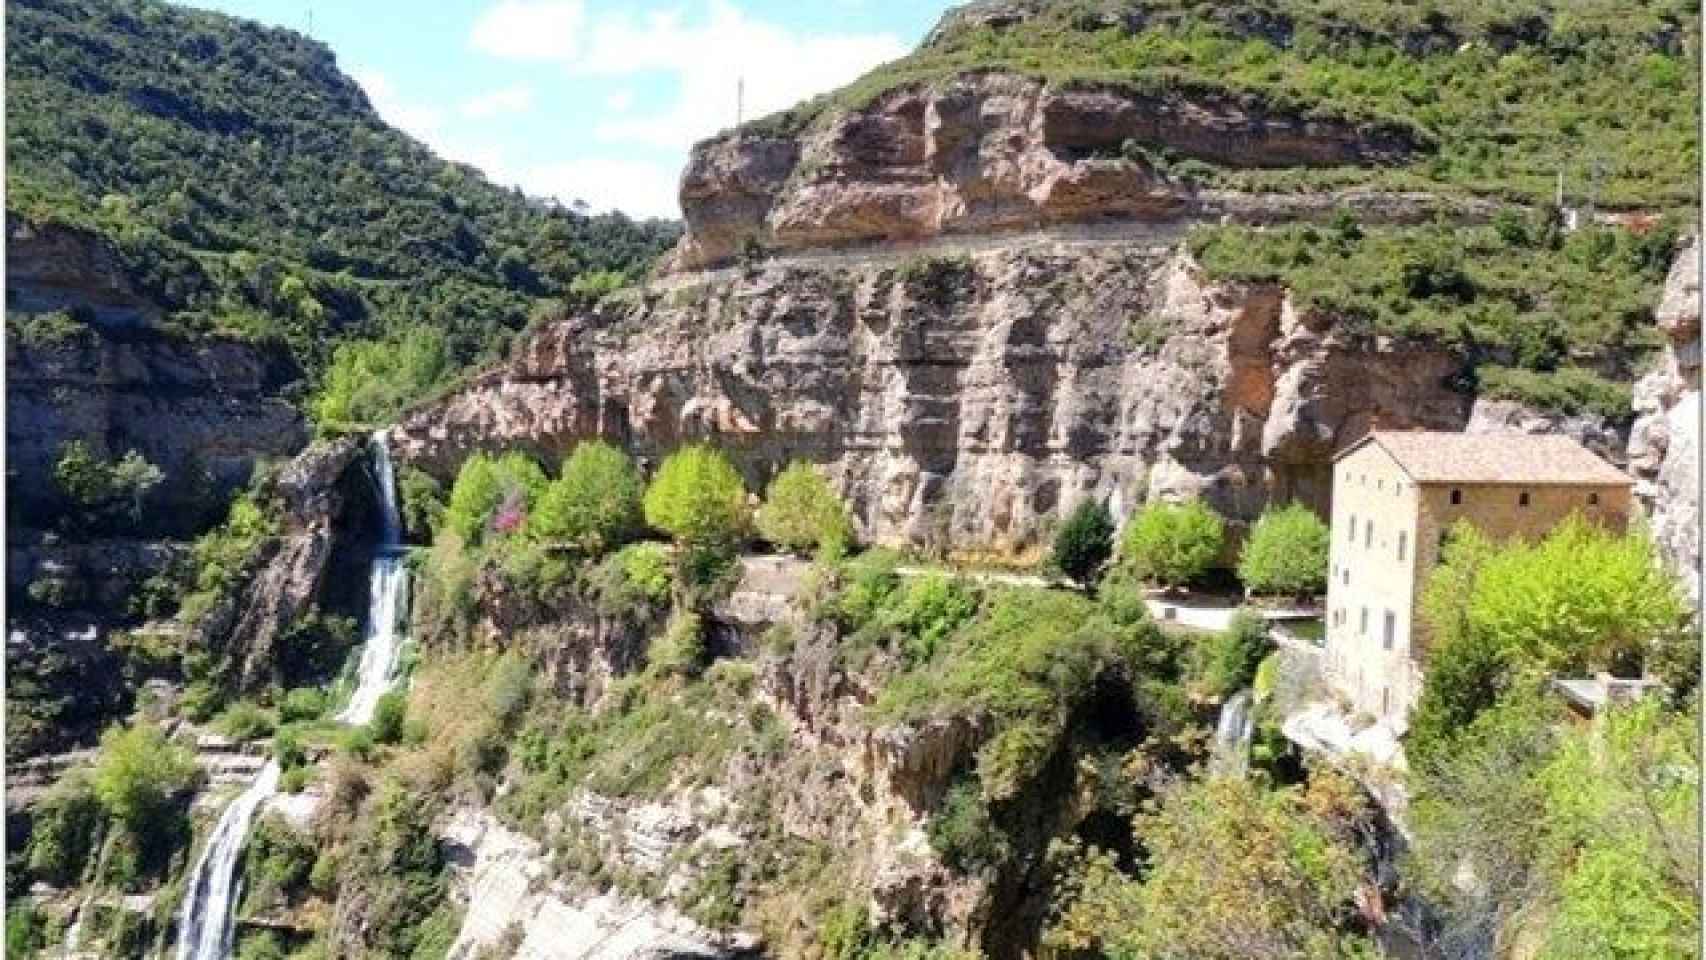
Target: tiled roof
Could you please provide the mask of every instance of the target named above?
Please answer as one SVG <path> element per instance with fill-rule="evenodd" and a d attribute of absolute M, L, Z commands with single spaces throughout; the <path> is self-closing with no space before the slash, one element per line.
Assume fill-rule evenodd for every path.
<path fill-rule="evenodd" d="M 1369 443 L 1377 444 L 1392 456 L 1413 481 L 1419 484 L 1506 484 L 1532 486 L 1561 485 L 1625 486 L 1633 483 L 1629 477 L 1573 439 L 1564 435 L 1489 434 L 1419 431 L 1376 431 L 1339 453 L 1340 458 Z"/>

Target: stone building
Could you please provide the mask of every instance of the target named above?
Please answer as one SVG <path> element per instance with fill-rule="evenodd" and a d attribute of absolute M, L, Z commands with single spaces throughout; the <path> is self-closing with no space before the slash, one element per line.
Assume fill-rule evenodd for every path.
<path fill-rule="evenodd" d="M 1447 529 L 1465 519 L 1494 539 L 1539 539 L 1573 512 L 1621 531 L 1631 512 L 1631 479 L 1572 439 L 1561 435 L 1513 435 L 1376 431 L 1339 453 L 1334 463 L 1325 673 L 1354 709 L 1402 729 L 1420 691 L 1427 650 L 1427 632 L 1417 609 L 1421 591 L 1438 559 Z"/>

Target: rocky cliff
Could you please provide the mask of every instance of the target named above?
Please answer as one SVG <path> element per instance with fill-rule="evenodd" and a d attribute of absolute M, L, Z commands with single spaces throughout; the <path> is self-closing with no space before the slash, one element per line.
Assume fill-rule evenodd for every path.
<path fill-rule="evenodd" d="M 1273 109 L 1256 98 L 1178 89 L 1155 92 L 1108 84 L 1061 88 L 1008 73 L 973 73 L 943 83 L 899 88 L 794 136 L 747 131 L 696 145 L 680 185 L 686 231 L 672 262 L 683 270 L 718 265 L 755 251 L 787 251 L 838 244 L 915 241 L 939 236 L 1108 220 L 1171 222 L 1226 214 L 1260 218 L 1262 204 L 1222 193 L 1203 193 L 1155 164 L 1138 145 L 1228 167 L 1353 166 L 1398 164 L 1422 148 L 1407 133 L 1373 124 L 1359 124 Z M 1416 217 L 1416 206 L 1395 201 L 1391 216 Z"/>
<path fill-rule="evenodd" d="M 1654 538 L 1663 554 L 1681 576 L 1696 604 L 1701 598 L 1700 484 L 1701 428 L 1701 311 L 1699 239 L 1692 239 L 1673 265 L 1658 312 L 1659 325 L 1666 335 L 1667 346 L 1655 368 L 1636 385 L 1635 404 L 1638 417 L 1632 429 L 1629 447 L 1630 468 L 1637 478 L 1636 494 L 1646 508 Z"/>
<path fill-rule="evenodd" d="M 1169 240 L 1021 235 L 979 252 L 910 257 L 895 253 L 787 261 L 678 279 L 544 329 L 521 345 L 510 362 L 392 429 L 397 456 L 447 478 L 471 450 L 517 447 L 554 459 L 583 437 L 608 436 L 653 463 L 680 442 L 711 438 L 734 454 L 755 488 L 792 457 L 828 464 L 867 538 L 888 543 L 942 541 L 966 548 L 1017 550 L 1036 541 L 1048 517 L 1085 495 L 1109 497 L 1117 513 L 1148 497 L 1201 494 L 1236 522 L 1253 518 L 1273 496 L 1295 496 L 1324 507 L 1332 452 L 1372 426 L 1460 429 L 1472 421 L 1473 399 L 1450 385 L 1459 362 L 1429 343 L 1354 335 L 1332 317 L 1303 310 L 1279 286 L 1209 283 L 1183 249 Z"/>

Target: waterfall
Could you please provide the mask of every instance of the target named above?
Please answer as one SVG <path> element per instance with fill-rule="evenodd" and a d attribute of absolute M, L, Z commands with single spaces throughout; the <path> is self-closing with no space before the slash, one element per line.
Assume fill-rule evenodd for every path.
<path fill-rule="evenodd" d="M 269 761 L 246 790 L 223 811 L 209 841 L 192 873 L 192 885 L 186 894 L 179 934 L 178 960 L 226 960 L 230 950 L 232 918 L 241 890 L 235 879 L 236 867 L 245 843 L 251 822 L 260 804 L 276 791 L 280 773 L 277 761 Z"/>
<path fill-rule="evenodd" d="M 369 608 L 364 643 L 358 669 L 357 686 L 349 702 L 337 718 L 340 722 L 358 726 L 370 722 L 378 701 L 394 684 L 400 660 L 402 637 L 398 628 L 407 602 L 408 572 L 401 548 L 401 524 L 397 502 L 393 468 L 383 434 L 374 433 L 371 445 L 382 514 L 382 534 L 372 562 Z"/>
<path fill-rule="evenodd" d="M 374 433 L 371 445 L 376 483 L 381 505 L 381 538 L 372 561 L 368 620 L 358 670 L 356 690 L 336 720 L 351 726 L 369 723 L 378 701 L 395 681 L 400 659 L 402 639 L 399 627 L 407 600 L 408 574 L 401 546 L 401 528 L 392 463 L 382 433 Z M 229 960 L 232 920 L 242 889 L 236 881 L 236 869 L 252 821 L 260 805 L 276 792 L 281 772 L 276 761 L 269 761 L 246 790 L 223 811 L 205 850 L 193 869 L 179 928 L 178 960 Z"/>
<path fill-rule="evenodd" d="M 1209 769 L 1212 774 L 1226 776 L 1243 776 L 1248 768 L 1250 741 L 1253 733 L 1254 715 L 1251 706 L 1252 695 L 1250 690 L 1241 690 L 1223 703 L 1216 729 L 1213 752 L 1210 759 Z"/>

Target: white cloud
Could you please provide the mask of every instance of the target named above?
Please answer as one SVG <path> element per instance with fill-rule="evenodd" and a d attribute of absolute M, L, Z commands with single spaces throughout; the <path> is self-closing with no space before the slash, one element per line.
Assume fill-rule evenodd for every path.
<path fill-rule="evenodd" d="M 366 93 L 371 103 L 382 119 L 430 145 L 434 145 L 440 133 L 444 119 L 443 111 L 435 107 L 410 102 L 403 98 L 383 72 L 369 69 L 354 69 L 351 74 Z"/>
<path fill-rule="evenodd" d="M 643 144 L 666 148 L 683 148 L 736 122 L 737 84 L 744 84 L 744 118 L 759 117 L 849 82 L 878 64 L 905 54 L 907 47 L 892 34 L 807 34 L 751 17 L 727 0 L 709 0 L 707 18 L 690 24 L 677 14 L 653 14 L 641 20 L 620 13 L 597 21 L 588 33 L 583 55 L 569 61 L 574 73 L 619 77 L 644 72 L 674 72 L 678 87 L 675 99 L 666 108 L 646 115 L 609 119 L 595 126 L 595 136 L 606 142 Z"/>
<path fill-rule="evenodd" d="M 530 61 L 568 60 L 576 53 L 584 18 L 584 11 L 580 0 L 505 0 L 478 17 L 469 40 L 475 49 L 506 59 Z"/>
<path fill-rule="evenodd" d="M 578 198 L 588 203 L 594 211 L 620 210 L 634 217 L 680 217 L 678 201 L 679 171 L 675 165 L 610 157 L 593 156 L 564 162 L 539 165 L 518 171 L 516 179 L 528 195 L 554 197 L 567 204 Z"/>
<path fill-rule="evenodd" d="M 483 119 L 505 114 L 520 113 L 530 110 L 533 104 L 533 91 L 529 86 L 517 85 L 466 98 L 457 110 L 464 118 Z"/>
<path fill-rule="evenodd" d="M 613 117 L 595 126 L 594 135 L 602 141 L 680 149 L 735 123 L 737 116 L 737 84 L 744 82 L 743 118 L 758 117 L 845 84 L 880 63 L 905 55 L 908 47 L 894 34 L 813 34 L 750 16 L 729 0 L 706 0 L 704 15 L 690 20 L 682 11 L 654 12 L 638 17 L 626 11 L 588 18 L 579 0 L 505 0 L 478 19 L 470 41 L 476 48 L 509 59 L 564 62 L 575 75 L 621 77 L 643 74 L 673 74 L 677 94 L 664 108 L 642 115 Z M 611 114 L 627 114 L 632 104 L 632 93 L 620 89 L 605 101 Z"/>

